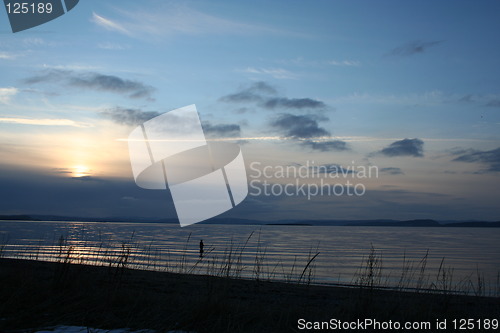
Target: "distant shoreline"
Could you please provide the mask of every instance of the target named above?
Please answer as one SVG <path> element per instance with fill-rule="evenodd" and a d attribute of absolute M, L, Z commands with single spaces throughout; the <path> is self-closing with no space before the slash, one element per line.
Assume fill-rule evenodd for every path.
<path fill-rule="evenodd" d="M 500 228 L 500 221 L 451 221 L 441 222 L 430 219 L 406 220 L 382 220 L 378 219 L 374 220 L 287 220 L 269 221 L 229 218 L 217 218 L 217 217 L 199 223 L 199 225 L 217 224 L 222 225 L 239 225 L 282 226 L 337 226 L 360 227 L 447 227 Z M 76 222 L 131 223 L 153 223 L 178 224 L 177 219 L 146 219 L 115 217 L 93 218 L 62 216 L 28 215 L 0 215 L 0 221 L 55 222 Z"/>

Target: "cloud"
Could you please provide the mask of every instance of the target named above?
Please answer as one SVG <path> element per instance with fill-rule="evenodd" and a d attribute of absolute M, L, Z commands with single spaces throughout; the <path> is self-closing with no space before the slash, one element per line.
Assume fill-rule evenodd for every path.
<path fill-rule="evenodd" d="M 492 99 L 494 100 L 490 100 L 485 106 L 490 107 L 500 107 L 500 99 Z"/>
<path fill-rule="evenodd" d="M 125 34 L 129 36 L 131 36 L 131 32 L 128 30 L 121 24 L 112 20 L 105 18 L 104 17 L 99 15 L 94 12 L 91 21 L 96 24 L 106 29 L 107 30 L 113 31 Z"/>
<path fill-rule="evenodd" d="M 248 67 L 245 69 L 241 71 L 252 74 L 267 75 L 269 75 L 277 79 L 296 79 L 297 75 L 285 69 L 279 68 L 258 68 Z"/>
<path fill-rule="evenodd" d="M 471 103 L 476 101 L 476 100 L 475 96 L 471 94 L 466 94 L 468 95 L 465 95 L 459 99 L 458 98 L 458 102 L 465 103 Z"/>
<path fill-rule="evenodd" d="M 264 108 L 271 109 L 281 108 L 290 109 L 314 109 L 327 107 L 323 102 L 309 98 L 292 98 L 292 99 L 281 97 L 277 97 L 275 98 L 270 98 L 261 104 Z"/>
<path fill-rule="evenodd" d="M 44 39 L 40 38 L 35 38 L 31 37 L 29 38 L 25 38 L 22 40 L 23 44 L 30 47 L 35 46 L 50 45 L 51 43 L 45 41 Z"/>
<path fill-rule="evenodd" d="M 41 119 L 19 118 L 0 118 L 0 123 L 7 123 L 25 125 L 53 126 L 64 126 L 77 127 L 81 128 L 94 127 L 90 124 L 84 123 L 71 120 L 67 119 Z"/>
<path fill-rule="evenodd" d="M 396 48 L 391 51 L 388 55 L 399 56 L 410 56 L 415 54 L 424 53 L 428 49 L 432 47 L 436 46 L 444 42 L 443 40 L 437 41 L 426 41 L 416 40 L 418 41 L 413 41 Z"/>
<path fill-rule="evenodd" d="M 213 125 L 207 121 L 203 121 L 202 125 L 204 132 L 207 136 L 216 137 L 239 137 L 241 130 L 240 125 L 236 124 L 219 124 Z"/>
<path fill-rule="evenodd" d="M 13 96 L 14 96 L 18 93 L 18 89 L 13 87 L 10 87 L 6 88 L 0 88 L 0 103 L 4 103 L 5 104 L 9 103 L 12 97 Z"/>
<path fill-rule="evenodd" d="M 490 172 L 500 172 L 500 147 L 493 150 L 487 151 L 483 151 L 472 149 L 456 151 L 451 154 L 456 155 L 460 155 L 452 160 L 454 161 L 461 162 L 476 163 L 474 162 L 482 163 L 488 165 L 488 168 L 479 172 L 479 173 Z"/>
<path fill-rule="evenodd" d="M 35 84 L 49 82 L 55 82 L 59 84 L 66 84 L 74 87 L 91 89 L 98 91 L 104 91 L 127 94 L 131 98 L 146 98 L 150 99 L 154 88 L 137 81 L 130 80 L 111 75 L 107 75 L 93 72 L 78 72 L 67 70 L 50 69 L 40 75 L 30 77 L 24 80 L 25 83 L 30 84 Z"/>
<path fill-rule="evenodd" d="M 92 217 L 120 216 L 139 217 L 149 216 L 159 218 L 172 217 L 176 216 L 172 200 L 165 197 L 165 192 L 159 191 L 145 191 L 137 186 L 131 178 L 102 178 L 90 176 L 72 178 L 70 174 L 58 173 L 19 168 L 8 168 L 3 164 L 0 170 L 0 194 L 1 210 L 15 210 L 35 214 Z M 128 202 L 124 205 L 122 199 L 125 196 L 137 198 L 137 202 Z"/>
<path fill-rule="evenodd" d="M 311 166 L 310 165 L 310 170 L 311 170 L 313 174 L 335 174 L 346 175 L 356 173 L 356 171 L 352 169 L 346 169 L 340 165 L 338 164 L 321 164 L 323 165 Z"/>
<path fill-rule="evenodd" d="M 303 34 L 286 31 L 267 26 L 260 24 L 245 23 L 240 21 L 224 18 L 212 15 L 196 10 L 178 2 L 160 2 L 159 6 L 151 7 L 138 6 L 127 10 L 120 8 L 116 9 L 114 18 L 105 17 L 94 12 L 91 21 L 91 22 L 104 29 L 142 40 L 150 38 L 156 39 L 160 38 L 164 38 L 176 35 L 203 35 L 212 34 L 235 35 L 280 35 L 303 36 Z"/>
<path fill-rule="evenodd" d="M 231 103 L 255 103 L 262 108 L 270 110 L 281 109 L 295 110 L 312 109 L 316 110 L 320 109 L 324 109 L 328 106 L 324 102 L 310 98 L 289 98 L 281 96 L 276 96 L 278 92 L 274 87 L 263 81 L 260 81 L 235 93 L 224 96 L 219 99 L 221 101 Z"/>
<path fill-rule="evenodd" d="M 271 122 L 271 126 L 280 132 L 286 137 L 298 139 L 307 139 L 311 138 L 329 136 L 329 132 L 323 128 L 319 127 L 318 120 L 328 120 L 325 118 L 320 118 L 314 115 L 303 115 L 281 114 Z"/>
<path fill-rule="evenodd" d="M 380 172 L 392 175 L 400 175 L 404 174 L 404 173 L 401 168 L 395 167 L 387 167 L 385 168 L 380 168 Z"/>
<path fill-rule="evenodd" d="M 109 109 L 99 112 L 102 116 L 113 121 L 114 122 L 121 125 L 132 126 L 136 126 L 162 114 L 160 112 L 152 111 L 144 111 L 137 109 L 118 107 Z M 239 137 L 241 130 L 240 125 L 236 124 L 213 124 L 207 121 L 203 121 L 202 126 L 206 135 L 212 137 Z"/>
<path fill-rule="evenodd" d="M 248 112 L 252 112 L 254 110 L 245 107 L 241 107 L 232 111 L 234 112 L 232 113 L 239 114 L 243 114 Z"/>
<path fill-rule="evenodd" d="M 254 83 L 248 87 L 240 90 L 239 92 L 221 97 L 219 100 L 225 102 L 235 103 L 246 102 L 258 102 L 263 100 L 265 98 L 260 94 L 269 95 L 276 95 L 277 91 L 274 87 L 263 81 L 259 81 Z"/>
<path fill-rule="evenodd" d="M 318 141 L 310 140 L 306 140 L 301 143 L 301 144 L 314 150 L 317 150 L 322 152 L 333 151 L 343 151 L 350 150 L 346 142 L 339 140 Z"/>
<path fill-rule="evenodd" d="M 342 66 L 357 67 L 361 65 L 362 64 L 358 61 L 354 60 L 346 60 L 340 61 L 332 60 L 328 62 L 328 64 L 336 66 Z"/>
<path fill-rule="evenodd" d="M 96 46 L 98 46 L 98 48 L 106 50 L 113 50 L 117 51 L 130 49 L 131 48 L 130 45 L 124 44 L 115 43 L 111 42 L 103 42 L 105 43 L 100 43 Z"/>
<path fill-rule="evenodd" d="M 155 117 L 160 115 L 161 113 L 154 111 L 144 111 L 137 109 L 124 108 L 120 107 L 116 107 L 114 108 L 105 110 L 100 112 L 101 115 L 107 118 L 120 125 L 135 126 L 139 125 Z"/>
<path fill-rule="evenodd" d="M 106 182 L 106 180 L 102 178 L 91 176 L 90 176 L 86 175 L 88 176 L 71 177 L 72 180 L 84 181 L 86 182 L 90 181 L 97 182 Z"/>
<path fill-rule="evenodd" d="M 6 52 L 0 52 L 0 59 L 8 60 L 12 60 L 17 58 L 18 56 L 18 55 Z"/>
<path fill-rule="evenodd" d="M 421 157 L 423 156 L 423 146 L 424 142 L 418 138 L 410 139 L 407 138 L 402 140 L 396 141 L 392 143 L 387 147 L 374 154 L 384 155 L 390 157 L 404 156 Z"/>

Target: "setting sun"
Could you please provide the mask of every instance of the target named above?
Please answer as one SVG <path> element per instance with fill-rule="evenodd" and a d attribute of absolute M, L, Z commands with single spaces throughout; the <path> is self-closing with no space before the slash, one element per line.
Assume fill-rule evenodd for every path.
<path fill-rule="evenodd" d="M 88 176 L 92 175 L 90 173 L 91 170 L 88 167 L 80 165 L 76 166 L 75 165 L 72 169 L 72 177 L 78 178 Z"/>

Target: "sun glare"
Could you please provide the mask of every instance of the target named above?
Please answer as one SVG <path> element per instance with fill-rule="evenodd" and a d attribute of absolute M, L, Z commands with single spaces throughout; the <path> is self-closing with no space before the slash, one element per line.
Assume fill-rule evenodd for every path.
<path fill-rule="evenodd" d="M 72 177 L 78 178 L 88 176 L 92 175 L 90 173 L 91 170 L 88 167 L 80 165 L 76 166 L 75 165 L 72 169 Z"/>

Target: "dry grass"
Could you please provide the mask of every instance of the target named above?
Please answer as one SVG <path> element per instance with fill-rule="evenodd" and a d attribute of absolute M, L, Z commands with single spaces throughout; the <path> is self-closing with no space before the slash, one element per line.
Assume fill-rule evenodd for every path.
<path fill-rule="evenodd" d="M 9 250 L 8 238 L 4 238 L 0 244 L 0 257 L 6 257 L 22 259 L 54 261 L 65 264 L 81 264 L 113 267 L 117 274 L 126 269 L 142 269 L 174 273 L 206 275 L 229 278 L 253 279 L 257 281 L 276 281 L 309 285 L 315 283 L 316 260 L 320 255 L 319 246 L 310 249 L 307 256 L 295 257 L 291 265 L 285 266 L 282 261 L 274 262 L 268 261 L 267 248 L 262 247 L 260 230 L 257 234 L 253 232 L 240 244 L 236 244 L 232 238 L 222 251 L 216 252 L 214 247 L 206 249 L 202 258 L 192 254 L 193 241 L 190 233 L 182 249 L 173 259 L 170 252 L 164 253 L 154 247 L 152 242 L 145 244 L 136 241 L 134 232 L 126 241 L 114 242 L 110 239 L 104 240 L 99 237 L 99 244 L 86 252 L 79 249 L 87 247 L 83 230 L 78 239 L 69 241 L 62 235 L 49 248 L 51 252 L 48 256 L 46 247 L 40 243 L 18 253 Z M 454 269 L 447 264 L 443 257 L 436 271 L 428 269 L 429 250 L 420 260 L 414 261 L 407 259 L 405 252 L 399 273 L 384 267 L 382 253 L 372 246 L 371 249 L 352 278 L 350 284 L 343 284 L 343 286 L 377 289 L 392 289 L 402 291 L 411 291 L 420 293 L 455 294 L 481 296 L 500 297 L 500 271 L 495 281 L 487 281 L 477 266 L 468 276 L 458 279 L 454 274 Z M 251 241 L 253 246 L 249 248 Z M 249 261 L 249 257 L 254 259 Z"/>
<path fill-rule="evenodd" d="M 71 264 L 63 260 L 59 262 L 46 262 L 10 259 L 0 259 L 0 319 L 0 331 L 7 332 L 16 330 L 26 332 L 30 329 L 64 324 L 103 328 L 108 329 L 122 327 L 137 329 L 147 328 L 162 332 L 177 329 L 199 332 L 297 332 L 297 322 L 299 318 L 315 321 L 325 321 L 335 318 L 346 320 L 373 318 L 378 320 L 421 321 L 433 321 L 448 318 L 492 318 L 500 313 L 500 299 L 470 296 L 400 292 L 370 288 L 345 288 L 262 281 L 129 269 L 122 265 L 98 266 Z M 126 248 L 122 254 L 127 255 Z"/>

